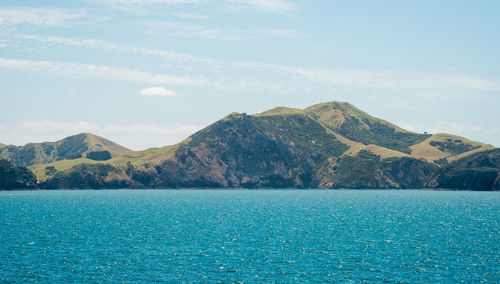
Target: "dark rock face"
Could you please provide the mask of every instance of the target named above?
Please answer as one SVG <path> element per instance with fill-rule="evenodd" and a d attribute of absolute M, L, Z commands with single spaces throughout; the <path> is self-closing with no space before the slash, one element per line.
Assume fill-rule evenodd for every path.
<path fill-rule="evenodd" d="M 461 171 L 455 171 L 451 173 L 445 173 L 439 176 L 437 180 L 437 184 L 442 188 L 454 189 L 467 190 L 479 190 L 483 191 L 500 190 L 498 182 L 499 170 L 463 170 Z"/>
<path fill-rule="evenodd" d="M 176 152 L 174 161 L 168 160 L 163 163 L 160 170 L 161 185 L 172 187 L 213 187 L 278 188 L 295 187 L 302 188 L 309 187 L 314 167 L 318 158 L 298 147 L 291 146 L 286 137 L 274 137 L 266 133 L 265 129 L 257 124 L 263 122 L 246 115 L 239 116 L 217 122 L 204 131 L 194 135 L 191 143 L 181 146 Z"/>
<path fill-rule="evenodd" d="M 6 160 L 0 160 L 0 190 L 23 189 L 33 189 L 37 188 L 37 181 L 35 175 L 31 171 L 24 167 L 18 167 L 14 166 Z"/>

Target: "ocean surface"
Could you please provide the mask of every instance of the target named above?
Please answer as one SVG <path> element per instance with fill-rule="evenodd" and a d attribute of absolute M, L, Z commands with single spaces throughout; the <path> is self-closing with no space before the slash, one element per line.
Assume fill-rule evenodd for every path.
<path fill-rule="evenodd" d="M 112 191 L 30 191 L 0 192 L 0 283 L 44 282 L 48 283 L 117 282 L 121 283 L 146 282 L 223 282 L 297 283 L 310 282 L 366 282 L 413 283 L 500 282 L 500 193 L 484 192 L 383 191 L 275 190 L 116 190 Z"/>

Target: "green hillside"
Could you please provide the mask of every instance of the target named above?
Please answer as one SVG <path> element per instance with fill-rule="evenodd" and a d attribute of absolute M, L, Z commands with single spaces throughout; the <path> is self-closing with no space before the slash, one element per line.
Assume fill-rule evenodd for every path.
<path fill-rule="evenodd" d="M 71 160 L 81 158 L 86 158 L 94 160 L 108 160 L 130 151 L 130 150 L 111 141 L 95 135 L 87 133 L 77 134 L 55 142 L 34 143 L 30 143 L 23 146 L 15 146 L 11 145 L 0 148 L 0 158 L 8 160 L 16 166 L 29 166 L 37 164 L 45 164 L 61 160 Z"/>
<path fill-rule="evenodd" d="M 67 138 L 57 142 L 62 149 L 71 149 L 66 152 L 58 149 L 57 154 L 45 159 L 43 164 L 35 164 L 29 167 L 37 177 L 41 188 L 430 188 L 451 187 L 459 189 L 496 189 L 496 181 L 491 182 L 499 166 L 493 163 L 492 168 L 470 166 L 482 161 L 492 146 L 448 134 L 419 134 L 404 130 L 388 122 L 371 116 L 347 103 L 332 102 L 313 106 L 303 110 L 283 107 L 279 107 L 254 115 L 232 113 L 175 145 L 138 151 L 127 151 L 108 140 L 88 134 Z M 107 147 L 112 159 L 89 159 L 89 153 Z M 39 143 L 38 147 L 46 147 L 51 143 Z M 483 186 L 490 181 L 491 187 Z"/>

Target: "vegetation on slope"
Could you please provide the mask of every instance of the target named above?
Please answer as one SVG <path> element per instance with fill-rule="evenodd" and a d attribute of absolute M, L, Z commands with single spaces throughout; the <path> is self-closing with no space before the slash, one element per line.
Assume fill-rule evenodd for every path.
<path fill-rule="evenodd" d="M 72 189 L 98 189 L 105 188 L 109 189 L 132 188 L 143 187 L 138 185 L 125 174 L 123 170 L 112 166 L 108 164 L 88 164 L 84 163 L 76 165 L 69 170 L 57 172 L 53 177 L 41 183 L 40 182 L 40 187 L 49 189 L 53 188 Z"/>
<path fill-rule="evenodd" d="M 25 167 L 17 167 L 13 165 L 8 161 L 0 158 L 0 190 L 23 189 L 32 189 L 37 188 L 37 181 L 35 175 Z"/>
<path fill-rule="evenodd" d="M 494 149 L 473 154 L 455 161 L 441 168 L 432 185 L 436 187 L 451 189 L 468 190 L 500 190 L 500 149 Z"/>
<path fill-rule="evenodd" d="M 316 187 L 341 188 L 351 188 L 355 189 L 372 188 L 378 189 L 383 188 L 424 188 L 438 167 L 428 162 L 407 157 L 381 159 L 381 157 L 365 150 L 361 150 L 356 156 L 344 156 L 337 159 L 331 160 L 320 169 L 315 177 Z"/>
<path fill-rule="evenodd" d="M 233 113 L 194 134 L 178 144 L 161 148 L 153 148 L 142 151 L 123 153 L 123 149 L 117 153 L 108 155 L 101 147 L 113 148 L 99 137 L 87 134 L 83 144 L 76 136 L 61 140 L 70 141 L 75 144 L 66 151 L 57 149 L 56 153 L 67 153 L 64 160 L 54 160 L 49 163 L 30 166 L 43 188 L 255 188 L 400 188 L 453 187 L 459 189 L 469 189 L 498 188 L 496 166 L 489 168 L 479 162 L 485 151 L 493 146 L 470 141 L 464 138 L 447 134 L 423 135 L 406 131 L 388 122 L 372 117 L 348 104 L 334 102 L 313 106 L 305 110 L 281 107 L 251 116 L 245 114 Z M 455 159 L 462 163 L 450 163 Z M 470 164 L 462 165 L 465 160 Z"/>
<path fill-rule="evenodd" d="M 362 143 L 366 145 L 372 144 L 409 154 L 411 152 L 409 147 L 422 141 L 431 136 L 427 134 L 418 134 L 404 130 L 386 121 L 374 117 L 356 108 L 348 103 L 334 102 L 330 102 L 312 106 L 305 109 L 305 112 L 328 127 L 333 131 L 338 133 L 349 139 Z"/>

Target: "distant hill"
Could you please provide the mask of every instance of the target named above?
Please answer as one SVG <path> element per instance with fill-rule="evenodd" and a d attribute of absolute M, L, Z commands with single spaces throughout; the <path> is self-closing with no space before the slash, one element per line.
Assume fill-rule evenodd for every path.
<path fill-rule="evenodd" d="M 81 158 L 87 158 L 93 160 L 108 160 L 130 151 L 130 150 L 111 141 L 95 135 L 87 133 L 77 134 L 55 142 L 31 143 L 22 146 L 4 145 L 2 148 L 0 145 L 0 159 L 5 159 L 17 166 L 29 166 L 37 164 L 44 164 L 62 160 L 71 160 Z"/>
<path fill-rule="evenodd" d="M 463 190 L 498 190 L 500 167 L 497 161 L 498 148 L 450 134 L 420 134 L 405 130 L 389 122 L 373 117 L 349 104 L 340 102 L 330 102 L 312 106 L 303 110 L 283 107 L 279 107 L 254 115 L 233 113 L 210 125 L 175 145 L 138 151 L 110 151 L 118 148 L 112 142 L 88 143 L 69 143 L 75 145 L 72 149 L 80 149 L 79 145 L 105 145 L 110 153 L 113 159 L 101 161 L 88 156 L 97 148 L 72 151 L 71 159 L 61 156 L 52 156 L 52 163 L 41 164 L 32 159 L 30 169 L 36 174 L 40 187 L 47 188 L 377 188 L 449 188 Z"/>

